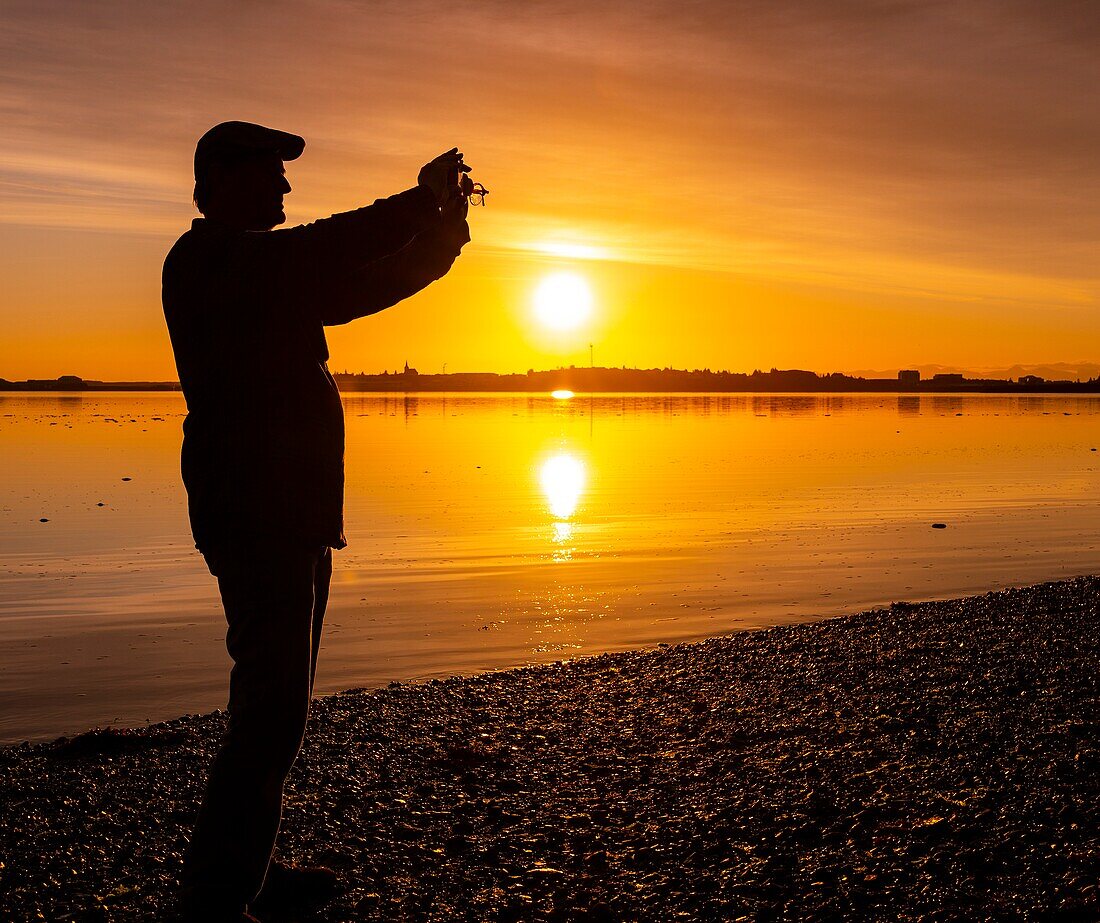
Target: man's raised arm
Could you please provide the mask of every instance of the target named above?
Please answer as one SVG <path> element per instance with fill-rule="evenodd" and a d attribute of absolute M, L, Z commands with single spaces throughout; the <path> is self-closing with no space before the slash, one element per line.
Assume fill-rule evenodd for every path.
<path fill-rule="evenodd" d="M 462 154 L 455 148 L 435 158 L 420 170 L 417 186 L 358 209 L 333 215 L 302 226 L 270 232 L 275 251 L 284 254 L 289 263 L 283 266 L 286 272 L 299 268 L 311 278 L 317 275 L 350 272 L 400 250 L 415 236 L 438 221 L 440 207 L 448 198 L 448 177 L 456 169 L 469 170 L 461 161 Z"/>
<path fill-rule="evenodd" d="M 353 273 L 332 279 L 317 292 L 316 301 L 322 324 L 337 325 L 378 312 L 399 302 L 421 290 L 447 273 L 461 249 L 470 239 L 469 228 L 465 218 L 465 202 L 456 199 L 444 206 L 442 216 L 399 251 L 365 266 Z"/>

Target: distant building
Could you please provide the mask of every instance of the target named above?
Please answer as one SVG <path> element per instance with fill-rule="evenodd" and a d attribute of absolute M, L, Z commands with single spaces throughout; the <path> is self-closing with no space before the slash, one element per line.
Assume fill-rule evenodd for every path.
<path fill-rule="evenodd" d="M 932 383 L 937 384 L 951 385 L 962 384 L 965 380 L 963 374 L 959 373 L 938 373 L 933 376 Z"/>
<path fill-rule="evenodd" d="M 907 387 L 913 387 L 919 385 L 921 377 L 919 370 L 900 370 L 898 373 L 898 380 L 900 386 Z"/>
<path fill-rule="evenodd" d="M 404 365 L 403 374 L 408 375 L 414 376 L 419 374 L 416 368 L 411 368 L 406 360 Z"/>
<path fill-rule="evenodd" d="M 1031 385 L 1043 383 L 1045 380 L 1043 377 L 1035 375 L 1022 375 L 1018 380 L 1019 385 Z"/>

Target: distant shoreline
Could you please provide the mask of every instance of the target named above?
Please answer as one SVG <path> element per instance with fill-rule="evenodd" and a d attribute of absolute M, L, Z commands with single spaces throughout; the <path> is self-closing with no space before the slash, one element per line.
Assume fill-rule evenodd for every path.
<path fill-rule="evenodd" d="M 0 392 L 38 392 L 71 393 L 114 391 L 181 391 L 179 382 L 86 382 L 80 386 L 65 385 L 49 383 L 43 384 L 23 382 L 14 382 L 2 381 L 0 385 Z"/>
<path fill-rule="evenodd" d="M 483 392 L 546 394 L 563 390 L 578 394 L 625 393 L 709 394 L 762 393 L 869 393 L 911 395 L 950 393 L 1043 394 L 1100 394 L 1100 380 L 1078 381 L 1050 381 L 1027 375 L 1019 380 L 971 379 L 950 375 L 937 375 L 925 380 L 865 379 L 839 374 L 820 375 L 802 370 L 776 370 L 748 373 L 715 372 L 708 370 L 640 369 L 585 367 L 572 367 L 512 374 L 480 373 L 421 374 L 414 370 L 376 374 L 334 374 L 341 393 L 397 392 L 412 393 Z M 178 381 L 143 382 L 85 380 L 75 376 L 62 376 L 57 379 L 17 381 L 0 380 L 0 392 L 43 392 L 66 393 L 152 391 L 180 391 Z"/>

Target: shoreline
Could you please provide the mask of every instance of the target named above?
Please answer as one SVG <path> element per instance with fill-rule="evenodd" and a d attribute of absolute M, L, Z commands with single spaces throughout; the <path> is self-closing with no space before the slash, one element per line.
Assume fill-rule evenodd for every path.
<path fill-rule="evenodd" d="M 430 385 L 425 383 L 401 386 L 382 381 L 378 386 L 347 386 L 339 389 L 341 395 L 383 394 L 388 395 L 456 395 L 460 394 L 506 396 L 549 397 L 556 391 L 569 393 L 570 397 L 713 396 L 809 396 L 822 395 L 839 397 L 863 394 L 908 397 L 959 395 L 1100 396 L 1100 382 L 1049 382 L 1019 385 L 1012 382 L 973 385 L 908 388 L 894 385 L 879 387 L 829 387 L 683 388 L 598 388 L 570 387 L 571 382 L 564 381 L 520 389 L 511 385 L 497 387 L 483 383 L 475 387 L 464 387 L 447 384 Z M 21 387 L 0 386 L 0 396 L 59 395 L 70 397 L 85 394 L 160 393 L 182 393 L 178 382 L 114 383 L 77 388 Z"/>
<path fill-rule="evenodd" d="M 1085 577 L 951 600 L 895 604 L 888 609 L 496 673 L 340 693 L 316 700 L 305 747 L 288 783 L 281 852 L 291 859 L 329 862 L 340 869 L 350 889 L 313 919 L 605 919 L 873 917 L 902 920 L 1100 913 L 1093 862 L 1100 849 L 1100 778 L 1099 577 Z M 0 748 L 0 916 L 14 918 L 134 920 L 170 915 L 179 860 L 225 714 L 216 712 L 182 717 L 142 729 Z"/>

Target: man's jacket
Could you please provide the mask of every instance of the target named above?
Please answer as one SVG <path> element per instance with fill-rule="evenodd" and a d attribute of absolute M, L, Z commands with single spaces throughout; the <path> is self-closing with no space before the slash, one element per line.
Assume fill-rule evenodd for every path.
<path fill-rule="evenodd" d="M 267 543 L 343 547 L 343 411 L 337 387 L 327 367 L 328 351 L 323 326 L 347 322 L 397 303 L 446 273 L 469 236 L 465 221 L 444 221 L 429 190 L 417 187 L 360 209 L 290 229 L 261 232 L 238 231 L 198 218 L 167 254 L 163 270 L 163 306 L 187 408 L 181 464 L 194 540 L 202 552 Z"/>

